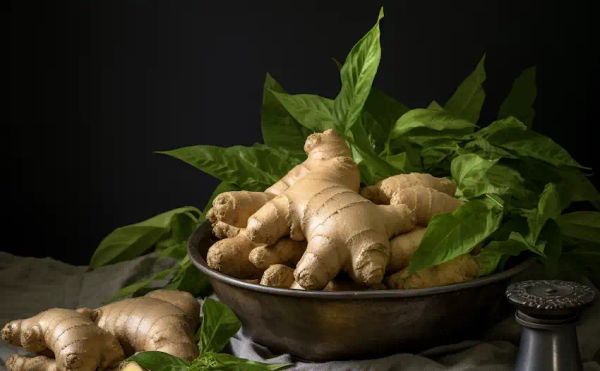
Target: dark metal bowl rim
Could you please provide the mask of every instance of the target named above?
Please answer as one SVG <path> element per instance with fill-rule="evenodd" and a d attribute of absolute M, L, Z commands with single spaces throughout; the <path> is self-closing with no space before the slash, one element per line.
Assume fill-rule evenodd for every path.
<path fill-rule="evenodd" d="M 221 273 L 208 267 L 205 260 L 193 243 L 194 237 L 202 227 L 201 225 L 192 235 L 188 242 L 188 254 L 192 262 L 201 272 L 209 277 L 230 285 L 249 290 L 269 294 L 298 297 L 328 299 L 346 299 L 403 298 L 418 297 L 446 293 L 488 285 L 492 283 L 510 278 L 528 268 L 534 263 L 534 259 L 528 259 L 507 270 L 477 279 L 461 283 L 429 288 L 400 290 L 396 289 L 352 291 L 313 291 L 277 288 L 250 283 Z"/>

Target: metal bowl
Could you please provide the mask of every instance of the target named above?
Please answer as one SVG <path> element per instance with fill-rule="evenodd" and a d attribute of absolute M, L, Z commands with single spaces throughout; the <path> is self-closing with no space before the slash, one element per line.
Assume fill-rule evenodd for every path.
<path fill-rule="evenodd" d="M 223 274 L 208 267 L 205 261 L 207 250 L 216 240 L 208 223 L 204 223 L 191 235 L 188 246 L 188 253 L 195 266 L 208 277 L 217 296 L 237 314 L 243 325 L 243 332 L 256 342 L 266 346 L 276 353 L 289 353 L 303 359 L 314 361 L 369 358 L 400 352 L 417 352 L 434 346 L 472 338 L 508 313 L 509 308 L 504 296 L 504 292 L 511 278 L 528 267 L 531 262 L 526 261 L 502 272 L 464 283 L 424 289 L 323 292 L 274 288 L 249 283 Z"/>

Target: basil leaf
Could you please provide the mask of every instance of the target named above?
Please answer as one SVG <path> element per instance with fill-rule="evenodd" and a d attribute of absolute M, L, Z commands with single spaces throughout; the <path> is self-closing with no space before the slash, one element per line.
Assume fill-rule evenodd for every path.
<path fill-rule="evenodd" d="M 396 169 L 384 160 L 379 157 L 368 150 L 363 150 L 361 147 L 351 144 L 352 155 L 355 162 L 359 166 L 362 181 L 366 184 L 374 184 L 380 180 L 398 173 Z"/>
<path fill-rule="evenodd" d="M 156 250 L 160 256 L 177 258 L 180 259 L 187 255 L 187 240 L 192 233 L 198 226 L 203 219 L 196 216 L 190 213 L 182 213 L 174 216 L 171 222 L 171 233 L 164 237 L 156 243 Z"/>
<path fill-rule="evenodd" d="M 262 136 L 265 144 L 275 147 L 281 147 L 286 149 L 291 152 L 296 152 L 300 155 L 305 155 L 303 150 L 306 137 L 312 132 L 299 124 L 288 112 L 278 99 L 274 96 L 273 92 L 285 93 L 285 91 L 281 86 L 271 75 L 267 74 L 265 80 L 264 85 L 262 102 L 261 123 Z"/>
<path fill-rule="evenodd" d="M 529 228 L 529 234 L 526 236 L 530 244 L 535 245 L 538 241 L 539 235 L 547 221 L 551 219 L 557 219 L 560 215 L 562 210 L 560 197 L 554 184 L 550 183 L 546 185 L 539 199 L 537 208 L 532 210 L 524 210 L 523 215 L 527 217 L 527 221 Z"/>
<path fill-rule="evenodd" d="M 411 259 L 408 269 L 412 273 L 427 267 L 437 265 L 469 252 L 483 241 L 499 227 L 502 220 L 503 209 L 493 202 L 482 200 L 475 200 L 466 203 L 451 213 L 438 215 L 432 218 L 421 243 Z"/>
<path fill-rule="evenodd" d="M 335 119 L 333 115 L 333 100 L 315 95 L 303 94 L 292 95 L 273 91 L 275 97 L 289 113 L 296 120 L 303 126 L 309 130 L 321 132 L 336 127 Z"/>
<path fill-rule="evenodd" d="M 228 343 L 230 338 L 237 333 L 241 326 L 240 322 L 236 315 L 225 305 L 211 299 L 205 299 L 202 307 L 203 315 L 203 319 L 200 331 L 200 341 L 199 346 L 202 353 L 213 352 L 218 352 L 222 350 L 224 346 Z"/>
<path fill-rule="evenodd" d="M 513 232 L 507 240 L 503 241 L 491 241 L 486 247 L 482 248 L 480 253 L 475 257 L 479 264 L 480 270 L 479 274 L 482 276 L 493 273 L 502 259 L 509 256 L 516 256 L 527 250 L 528 246 L 520 239 L 516 237 L 517 233 Z"/>
<path fill-rule="evenodd" d="M 431 101 L 429 105 L 426 108 L 428 109 L 439 110 L 441 111 L 445 109 L 436 101 L 434 100 L 432 101 Z"/>
<path fill-rule="evenodd" d="M 444 106 L 446 110 L 473 123 L 477 123 L 483 103 L 485 99 L 485 94 L 482 85 L 486 78 L 484 63 L 485 63 L 485 54 L 474 70 L 460 85 Z"/>
<path fill-rule="evenodd" d="M 502 148 L 520 157 L 530 157 L 550 164 L 558 167 L 563 166 L 577 167 L 584 168 L 571 157 L 567 151 L 551 139 L 545 136 L 527 129 L 520 121 L 513 117 L 509 117 L 495 122 L 486 128 L 479 131 L 475 135 L 484 138 L 491 144 Z"/>
<path fill-rule="evenodd" d="M 558 224 L 553 220 L 548 220 L 540 234 L 540 239 L 544 241 L 544 255 L 542 258 L 547 274 L 552 277 L 556 277 L 560 269 L 559 260 L 562 253 L 562 248 L 561 233 Z"/>
<path fill-rule="evenodd" d="M 404 105 L 385 93 L 381 90 L 375 87 L 373 87 L 370 92 L 364 107 L 365 111 L 369 113 L 379 124 L 387 136 L 395 123 L 400 116 L 409 111 L 409 108 Z"/>
<path fill-rule="evenodd" d="M 533 107 L 537 94 L 536 83 L 536 66 L 524 70 L 514 82 L 509 94 L 501 105 L 498 115 L 498 119 L 506 118 L 510 116 L 514 116 L 524 123 L 530 128 L 532 124 L 535 114 Z"/>
<path fill-rule="evenodd" d="M 475 126 L 473 123 L 452 114 L 446 111 L 441 111 L 434 109 L 414 109 L 407 112 L 398 119 L 394 125 L 390 134 L 390 139 L 394 139 L 405 135 L 415 129 L 420 128 L 426 128 L 431 129 L 435 132 L 441 132 L 449 130 L 454 131 L 459 131 L 470 132 Z"/>
<path fill-rule="evenodd" d="M 509 193 L 513 194 L 520 198 L 526 195 L 527 191 L 523 185 L 524 181 L 523 177 L 514 169 L 498 164 L 498 160 L 487 160 L 473 153 L 458 156 L 452 160 L 451 169 L 452 178 L 457 182 L 457 196 L 471 199 L 486 194 L 496 194 L 503 195 Z"/>
<path fill-rule="evenodd" d="M 600 212 L 582 211 L 579 211 L 561 215 L 557 220 L 562 235 L 567 238 L 579 241 L 585 241 L 595 243 L 600 243 Z"/>
<path fill-rule="evenodd" d="M 108 301 L 112 302 L 132 297 L 140 296 L 152 290 L 157 288 L 154 282 L 166 280 L 174 275 L 177 271 L 177 266 L 173 266 L 158 272 L 152 275 L 148 279 L 143 279 L 124 287 L 117 291 Z"/>
<path fill-rule="evenodd" d="M 195 297 L 199 296 L 204 297 L 208 296 L 212 292 L 212 288 L 207 277 L 200 272 L 192 263 L 187 255 L 178 263 L 177 270 L 170 282 L 165 288 L 188 292 Z"/>
<path fill-rule="evenodd" d="M 389 129 L 380 124 L 368 111 L 363 111 L 357 122 L 350 130 L 352 134 L 352 141 L 357 145 L 369 150 L 375 156 L 384 149 L 389 133 Z"/>
<path fill-rule="evenodd" d="M 158 152 L 181 160 L 212 176 L 226 182 L 234 184 L 242 189 L 253 191 L 262 191 L 277 181 L 283 176 L 294 166 L 301 161 L 284 149 L 273 148 L 259 143 L 251 147 L 239 146 L 233 146 L 228 148 L 205 145 L 190 146 L 163 152 Z"/>
<path fill-rule="evenodd" d="M 148 370 L 157 371 L 187 371 L 190 363 L 182 359 L 166 353 L 157 351 L 149 351 L 137 353 L 129 357 L 125 362 L 135 362 L 143 368 Z"/>
<path fill-rule="evenodd" d="M 291 367 L 291 364 L 270 364 L 239 358 L 229 354 L 219 353 L 205 353 L 193 362 L 191 369 L 200 371 L 209 370 L 245 371 L 271 371 L 282 370 Z"/>
<path fill-rule="evenodd" d="M 91 268 L 97 268 L 101 266 L 131 259 L 140 255 L 149 250 L 157 242 L 171 231 L 172 227 L 172 222 L 177 215 L 190 213 L 198 215 L 200 214 L 199 210 L 194 207 L 188 206 L 165 212 L 147 220 L 134 224 L 122 227 L 116 229 L 103 239 L 94 253 L 91 259 L 90 264 Z"/>
<path fill-rule="evenodd" d="M 333 110 L 337 125 L 335 127 L 339 133 L 347 133 L 354 124 L 359 118 L 364 105 L 369 95 L 373 81 L 376 75 L 381 55 L 379 22 L 384 17 L 383 8 L 381 8 L 375 25 L 356 43 L 347 56 L 340 72 L 341 84 L 341 89 L 334 101 Z"/>

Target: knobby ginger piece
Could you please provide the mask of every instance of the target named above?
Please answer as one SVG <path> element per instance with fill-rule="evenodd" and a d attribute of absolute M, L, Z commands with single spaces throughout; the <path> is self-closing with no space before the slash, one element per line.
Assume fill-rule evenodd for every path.
<path fill-rule="evenodd" d="M 391 205 L 406 205 L 415 212 L 417 224 L 423 226 L 427 226 L 432 217 L 439 214 L 449 213 L 454 211 L 464 203 L 453 197 L 434 189 L 421 186 L 413 186 L 396 192 L 390 201 Z"/>
<path fill-rule="evenodd" d="M 290 266 L 295 266 L 302 256 L 306 248 L 306 241 L 295 241 L 288 238 L 282 238 L 276 242 L 273 246 L 262 245 L 255 248 L 249 253 L 249 259 L 258 269 L 266 269 L 270 266 L 276 264 L 284 264 Z"/>
<path fill-rule="evenodd" d="M 261 279 L 260 284 L 266 286 L 281 288 L 290 288 L 294 282 L 294 269 L 282 264 L 274 264 L 265 270 Z"/>
<path fill-rule="evenodd" d="M 412 231 L 396 236 L 390 241 L 391 251 L 390 259 L 386 271 L 390 273 L 397 272 L 407 267 L 409 264 L 410 259 L 419 246 L 424 235 L 427 229 L 424 227 L 418 227 Z"/>
<path fill-rule="evenodd" d="M 9 371 L 42 370 L 86 370 L 93 371 L 97 369 L 103 370 L 117 365 L 124 357 L 124 352 L 116 337 L 95 325 L 90 315 L 69 309 L 51 308 L 27 319 L 15 320 L 6 324 L 1 332 L 2 340 L 10 344 L 22 347 L 27 351 L 39 353 L 48 350 L 53 352 L 55 359 L 48 358 L 43 356 L 29 357 L 14 355 L 7 360 L 6 365 Z"/>
<path fill-rule="evenodd" d="M 411 173 L 407 174 L 401 174 L 386 178 L 371 186 L 364 187 L 360 192 L 365 198 L 369 199 L 378 204 L 389 204 L 394 194 L 399 191 L 414 186 L 422 186 L 434 189 L 450 196 L 454 196 L 456 189 L 456 183 L 450 179 L 442 178 L 438 178 L 426 173 Z"/>
<path fill-rule="evenodd" d="M 388 277 L 388 287 L 396 289 L 414 289 L 440 286 L 464 282 L 476 278 L 479 273 L 479 267 L 475 259 L 469 254 L 465 254 L 437 266 L 428 267 L 418 271 L 410 275 L 407 268 Z"/>

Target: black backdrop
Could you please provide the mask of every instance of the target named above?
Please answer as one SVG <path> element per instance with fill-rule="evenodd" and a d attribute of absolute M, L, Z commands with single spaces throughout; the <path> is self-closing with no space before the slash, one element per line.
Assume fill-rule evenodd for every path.
<path fill-rule="evenodd" d="M 115 1 L 12 1 L 2 9 L 3 52 L 10 61 L 10 69 L 3 69 L 10 99 L 2 111 L 2 234 L 0 249 L 21 255 L 51 256 L 73 263 L 85 263 L 102 237 L 114 228 L 181 205 L 203 205 L 217 182 L 187 165 L 151 152 L 199 143 L 220 145 L 249 144 L 260 140 L 259 117 L 262 81 L 266 72 L 270 72 L 291 92 L 314 92 L 333 97 L 339 82 L 331 56 L 342 60 L 353 44 L 374 22 L 380 1 L 171 1 L 119 0 Z M 598 70 L 596 24 L 592 24 L 593 9 L 585 2 L 515 1 L 411 1 L 384 1 L 386 16 L 383 26 L 383 58 L 376 84 L 410 106 L 425 105 L 433 98 L 443 102 L 487 51 L 488 99 L 482 118 L 491 119 L 517 72 L 533 64 L 539 65 L 536 129 L 555 138 L 583 164 L 599 168 L 592 129 L 596 125 Z"/>

